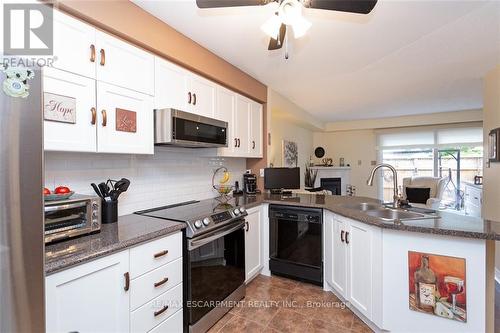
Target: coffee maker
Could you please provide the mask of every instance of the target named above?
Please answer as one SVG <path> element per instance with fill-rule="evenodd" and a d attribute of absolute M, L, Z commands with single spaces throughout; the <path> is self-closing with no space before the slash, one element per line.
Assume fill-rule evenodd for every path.
<path fill-rule="evenodd" d="M 249 194 L 252 195 L 257 193 L 257 178 L 255 174 L 247 173 L 243 175 L 243 182 L 244 184 L 243 189 L 245 193 L 245 194 Z"/>

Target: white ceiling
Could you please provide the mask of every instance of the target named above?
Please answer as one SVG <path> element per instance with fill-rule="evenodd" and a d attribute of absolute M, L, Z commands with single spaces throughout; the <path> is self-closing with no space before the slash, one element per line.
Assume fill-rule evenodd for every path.
<path fill-rule="evenodd" d="M 197 42 L 288 98 L 317 118 L 326 121 L 363 119 L 482 108 L 482 77 L 500 61 L 500 1 L 464 1 L 448 0 L 380 1 L 369 16 L 309 9 L 303 13 L 313 24 L 307 35 L 295 41 L 290 34 L 290 59 L 285 60 L 283 51 L 267 51 L 268 40 L 260 28 L 276 9 L 276 4 L 258 7 L 239 7 L 203 10 L 197 8 L 195 0 L 168 0 L 164 1 L 132 0 L 138 5 Z"/>

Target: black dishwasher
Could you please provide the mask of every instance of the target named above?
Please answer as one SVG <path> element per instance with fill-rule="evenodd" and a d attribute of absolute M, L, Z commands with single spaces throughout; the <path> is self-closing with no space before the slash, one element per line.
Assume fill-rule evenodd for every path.
<path fill-rule="evenodd" d="M 274 274 L 305 281 L 320 285 L 323 283 L 323 253 L 322 249 L 323 235 L 323 214 L 322 209 L 299 207 L 295 207 L 283 205 L 269 205 L 269 211 L 270 233 L 270 254 L 269 265 L 270 271 Z"/>

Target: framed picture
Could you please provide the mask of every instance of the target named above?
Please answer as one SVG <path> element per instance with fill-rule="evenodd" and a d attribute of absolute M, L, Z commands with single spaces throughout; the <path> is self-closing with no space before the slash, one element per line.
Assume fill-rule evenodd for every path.
<path fill-rule="evenodd" d="M 296 142 L 284 140 L 283 139 L 283 143 L 282 147 L 283 151 L 282 153 L 283 159 L 282 163 L 283 167 L 297 167 L 298 163 L 298 147 Z"/>
<path fill-rule="evenodd" d="M 461 258 L 425 253 L 408 251 L 409 287 L 409 306 L 410 310 L 426 313 L 440 317 L 461 322 L 467 322 L 466 274 L 466 260 Z"/>
<path fill-rule="evenodd" d="M 500 128 L 497 128 L 490 131 L 488 139 L 488 158 L 490 162 L 500 162 Z"/>

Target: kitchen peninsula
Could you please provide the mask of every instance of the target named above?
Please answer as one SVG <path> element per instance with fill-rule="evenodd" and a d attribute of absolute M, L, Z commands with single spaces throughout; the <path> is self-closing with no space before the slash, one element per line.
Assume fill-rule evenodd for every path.
<path fill-rule="evenodd" d="M 293 207 L 311 207 L 323 209 L 323 259 L 324 271 L 323 288 L 332 292 L 349 305 L 351 309 L 376 331 L 386 330 L 394 332 L 403 331 L 410 324 L 422 331 L 487 332 L 489 317 L 484 314 L 491 312 L 488 293 L 493 282 L 493 263 L 488 259 L 493 255 L 494 240 L 500 240 L 500 223 L 438 211 L 439 218 L 420 219 L 394 223 L 367 214 L 360 204 L 378 205 L 379 201 L 363 197 L 328 196 L 299 194 L 288 196 L 263 194 L 255 196 L 234 197 L 230 202 L 235 207 L 245 207 L 250 215 L 258 215 L 257 222 L 251 219 L 250 229 L 254 223 L 259 223 L 260 237 L 256 252 L 260 255 L 257 274 L 270 275 L 268 264 L 269 258 L 269 228 L 268 211 L 270 205 L 281 205 Z M 462 320 L 451 320 L 410 309 L 409 290 L 409 254 L 415 252 L 464 259 L 466 263 L 467 314 Z M 60 272 L 64 273 L 100 257 L 106 258 L 114 252 L 143 247 L 181 229 L 180 224 L 136 215 L 122 216 L 115 229 L 110 232 L 117 237 L 109 243 L 109 233 L 104 230 L 100 234 L 87 236 L 46 247 L 46 268 L 49 280 Z M 73 253 L 69 250 L 79 244 L 88 244 L 93 248 Z M 123 238 L 122 230 L 135 228 L 133 237 Z M 255 244 L 247 244 L 247 252 L 250 245 L 255 250 Z"/>

